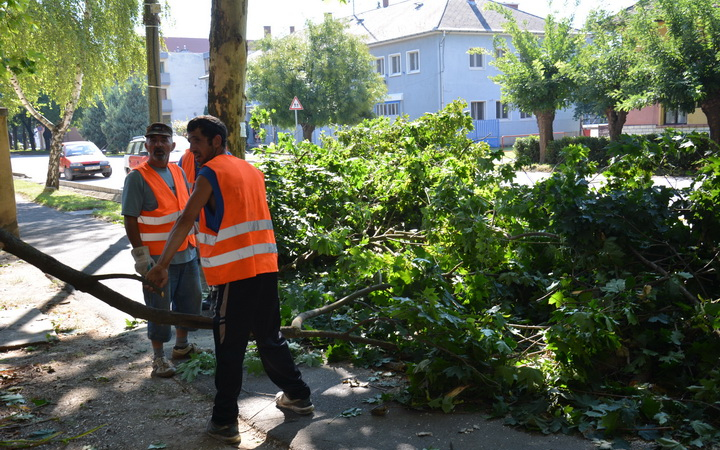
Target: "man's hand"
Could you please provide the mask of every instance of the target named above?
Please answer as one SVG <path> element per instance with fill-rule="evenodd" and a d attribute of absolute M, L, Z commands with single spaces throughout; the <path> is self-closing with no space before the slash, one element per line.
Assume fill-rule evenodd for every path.
<path fill-rule="evenodd" d="M 158 287 L 163 288 L 167 284 L 168 280 L 168 273 L 167 269 L 159 265 L 155 265 L 145 276 L 148 281 L 154 284 Z M 153 289 L 153 287 L 147 286 L 149 289 Z"/>
<path fill-rule="evenodd" d="M 150 254 L 149 247 L 145 246 L 142 246 L 131 249 L 131 253 L 135 261 L 135 269 L 140 275 L 145 276 L 148 272 L 155 264 L 155 262 Z"/>

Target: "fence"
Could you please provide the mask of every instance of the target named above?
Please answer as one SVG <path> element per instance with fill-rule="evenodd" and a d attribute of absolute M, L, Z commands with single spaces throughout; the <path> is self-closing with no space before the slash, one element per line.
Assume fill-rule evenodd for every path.
<path fill-rule="evenodd" d="M 488 143 L 492 147 L 498 147 L 500 144 L 499 123 L 499 119 L 491 119 L 489 120 L 473 120 L 474 130 L 467 135 L 469 139 L 476 141 L 483 141 Z"/>

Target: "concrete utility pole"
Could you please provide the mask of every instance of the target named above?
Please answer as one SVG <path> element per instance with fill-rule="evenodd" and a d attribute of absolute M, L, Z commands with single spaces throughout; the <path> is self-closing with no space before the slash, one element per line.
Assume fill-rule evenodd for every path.
<path fill-rule="evenodd" d="M 12 173 L 11 167 L 9 137 L 7 123 L 8 109 L 0 106 L 0 174 L 5 175 L 0 178 L 0 227 L 16 236 L 19 236 L 19 230 L 17 220 L 17 214 Z M 4 247 L 0 242 L 0 249 Z"/>
<path fill-rule="evenodd" d="M 161 10 L 161 6 L 157 0 L 146 0 L 144 11 L 144 22 L 146 29 L 146 41 L 147 63 L 149 119 L 151 123 L 162 121 L 162 108 L 161 91 L 160 68 L 160 53 L 159 30 L 160 23 L 159 14 Z"/>

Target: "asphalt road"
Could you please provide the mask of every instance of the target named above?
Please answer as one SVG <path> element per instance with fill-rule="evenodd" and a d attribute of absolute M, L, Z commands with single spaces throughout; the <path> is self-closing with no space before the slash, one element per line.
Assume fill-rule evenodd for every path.
<path fill-rule="evenodd" d="M 11 155 L 11 164 L 13 173 L 20 173 L 25 175 L 34 181 L 41 183 L 45 183 L 47 175 L 49 155 L 24 155 L 15 153 Z M 105 178 L 101 175 L 97 174 L 92 176 L 73 179 L 73 182 L 115 189 L 122 189 L 124 184 L 125 174 L 123 166 L 123 156 L 113 155 L 107 155 L 107 158 L 112 168 L 112 174 L 109 178 Z M 64 175 L 61 175 L 59 179 L 64 180 Z"/>

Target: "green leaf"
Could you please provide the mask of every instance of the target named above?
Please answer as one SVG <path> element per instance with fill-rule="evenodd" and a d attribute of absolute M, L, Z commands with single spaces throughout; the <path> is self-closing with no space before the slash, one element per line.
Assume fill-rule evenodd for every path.
<path fill-rule="evenodd" d="M 343 411 L 339 416 L 339 417 L 343 417 L 348 418 L 355 417 L 363 414 L 361 413 L 363 412 L 361 408 L 353 407 L 355 408 L 350 408 Z"/>

